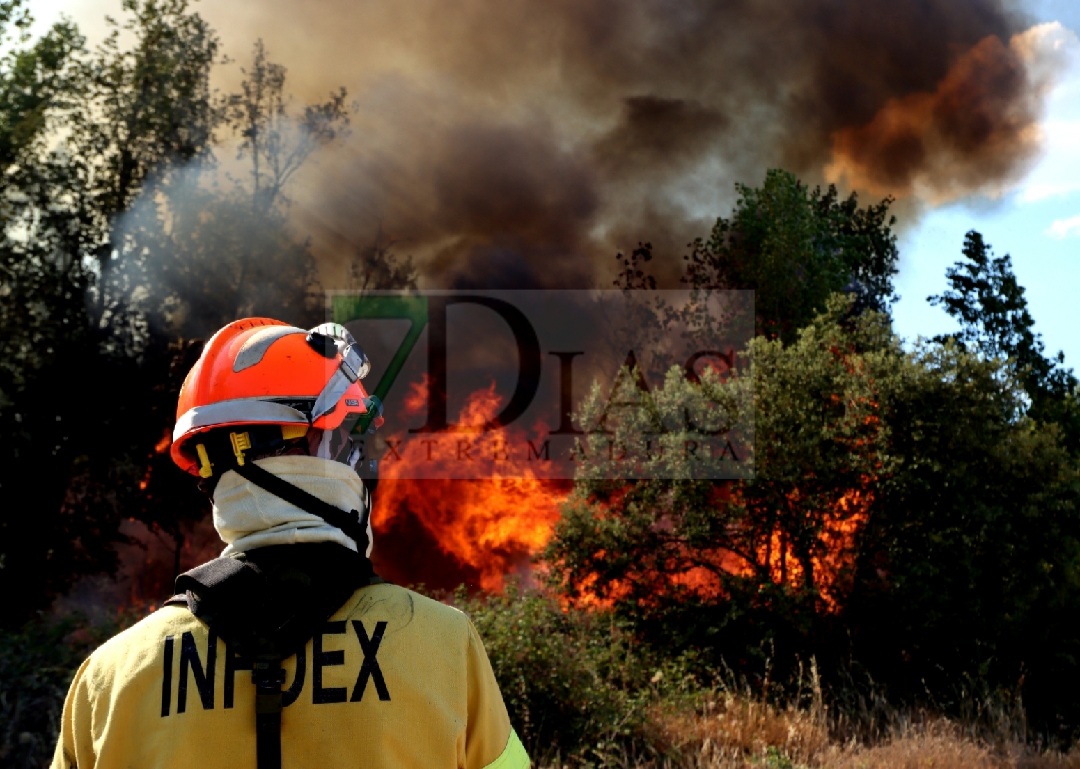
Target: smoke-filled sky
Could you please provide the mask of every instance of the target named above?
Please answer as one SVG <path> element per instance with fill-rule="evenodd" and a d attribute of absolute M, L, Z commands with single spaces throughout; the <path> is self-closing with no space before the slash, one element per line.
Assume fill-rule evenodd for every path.
<path fill-rule="evenodd" d="M 401 0 L 395 3 L 257 0 L 245 3 L 196 4 L 238 63 L 222 69 L 222 87 L 233 87 L 256 38 L 289 70 L 288 90 L 301 102 L 319 99 L 344 85 L 357 108 L 347 142 L 313 159 L 290 190 L 297 226 L 312 235 L 327 288 L 339 288 L 347 258 L 382 232 L 398 253 L 415 256 L 427 287 L 585 287 L 610 285 L 615 253 L 651 241 L 663 273 L 674 281 L 687 241 L 706 234 L 718 215 L 729 215 L 736 198 L 734 183 L 760 184 L 768 168 L 785 167 L 810 184 L 833 182 L 867 202 L 894 195 L 902 233 L 897 330 L 907 338 L 949 329 L 945 314 L 926 305 L 925 296 L 944 290 L 944 269 L 959 257 L 965 230 L 977 228 L 999 253 L 1010 252 L 1049 350 L 1065 349 L 1068 364 L 1080 367 L 1080 341 L 1073 332 L 1076 302 L 1067 293 L 1080 276 L 1080 16 L 1075 0 L 875 0 L 871 2 L 760 0 L 516 0 L 501 3 Z M 92 39 L 100 39 L 105 14 L 119 15 L 119 0 L 32 0 L 32 12 L 44 23 L 67 11 Z"/>

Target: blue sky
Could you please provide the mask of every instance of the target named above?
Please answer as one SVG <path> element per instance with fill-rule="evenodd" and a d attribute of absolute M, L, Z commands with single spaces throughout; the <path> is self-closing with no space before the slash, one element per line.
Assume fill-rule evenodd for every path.
<path fill-rule="evenodd" d="M 926 297 L 946 290 L 945 269 L 960 257 L 965 232 L 978 229 L 997 254 L 1010 254 L 1018 280 L 1026 289 L 1029 306 L 1049 353 L 1065 352 L 1066 364 L 1080 371 L 1080 298 L 1073 293 L 1080 284 L 1080 40 L 1080 0 L 1027 0 L 1026 6 L 1036 22 L 1058 22 L 1067 31 L 1063 34 L 1069 62 L 1048 98 L 1042 127 L 1042 153 L 1035 166 L 1012 187 L 991 196 L 969 197 L 926 209 L 916 223 L 904 229 L 900 241 L 901 259 L 896 288 L 901 298 L 894 307 L 895 330 L 908 341 L 952 330 L 952 321 L 943 311 L 928 304 Z M 105 14 L 119 5 L 111 0 L 31 0 L 32 11 L 37 18 L 36 31 L 42 30 L 62 12 L 70 14 L 93 39 Z"/>
<path fill-rule="evenodd" d="M 901 259 L 897 288 L 901 298 L 894 309 L 895 329 L 907 339 L 951 331 L 955 326 L 943 310 L 928 305 L 926 297 L 946 290 L 945 269 L 960 258 L 965 232 L 977 229 L 998 255 L 1010 254 L 1018 281 L 1025 287 L 1029 308 L 1050 355 L 1063 350 L 1067 365 L 1080 372 L 1080 257 L 1080 57 L 1073 50 L 1070 63 L 1049 98 L 1043 125 L 1043 154 L 1033 169 L 1011 190 L 999 198 L 982 197 L 957 201 L 929 211 L 900 241 Z M 1044 0 L 1029 4 L 1038 21 L 1056 21 L 1080 35 L 1080 3 L 1075 0 Z"/>

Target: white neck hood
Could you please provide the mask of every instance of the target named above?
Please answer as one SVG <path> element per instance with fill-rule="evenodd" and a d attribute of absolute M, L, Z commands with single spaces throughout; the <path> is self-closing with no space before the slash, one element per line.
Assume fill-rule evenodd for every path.
<path fill-rule="evenodd" d="M 317 515 L 300 509 L 232 471 L 222 474 L 213 495 L 213 523 L 220 537 L 227 545 L 221 555 L 228 556 L 258 548 L 273 545 L 321 542 L 336 542 L 356 552 L 357 544 L 341 530 L 333 526 Z M 357 510 L 364 514 L 368 497 L 355 470 L 344 464 L 311 456 L 287 455 L 256 460 L 260 467 L 345 512 Z M 368 541 L 366 556 L 370 557 L 372 549 L 372 530 L 369 518 L 367 527 Z"/>

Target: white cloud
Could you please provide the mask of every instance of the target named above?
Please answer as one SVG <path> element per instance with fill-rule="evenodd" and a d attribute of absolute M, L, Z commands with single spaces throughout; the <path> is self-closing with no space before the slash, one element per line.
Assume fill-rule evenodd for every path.
<path fill-rule="evenodd" d="M 1080 215 L 1070 217 L 1070 218 L 1055 220 L 1044 233 L 1059 240 L 1071 236 L 1080 236 Z"/>
<path fill-rule="evenodd" d="M 1020 201 L 1027 203 L 1036 202 L 1069 194 L 1080 190 L 1080 120 L 1049 120 L 1042 125 L 1044 149 L 1043 157 L 1021 185 Z M 1076 101 L 1080 104 L 1080 93 Z"/>
<path fill-rule="evenodd" d="M 1028 66 L 1038 72 L 1037 81 L 1053 84 L 1047 94 L 1045 115 L 1039 127 L 1042 150 L 1040 159 L 1019 185 L 1019 202 L 1030 203 L 1061 197 L 1080 190 L 1080 40 L 1074 32 L 1057 24 L 1046 24 L 1030 29 L 1022 40 L 1021 50 L 1031 49 L 1025 56 Z"/>

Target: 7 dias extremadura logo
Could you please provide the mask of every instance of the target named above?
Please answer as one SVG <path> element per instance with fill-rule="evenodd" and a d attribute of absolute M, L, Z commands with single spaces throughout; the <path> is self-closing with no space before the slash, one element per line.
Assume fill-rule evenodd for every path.
<path fill-rule="evenodd" d="M 385 408 L 386 426 L 364 437 L 365 459 L 377 461 L 382 478 L 507 478 L 572 479 L 583 472 L 610 478 L 744 478 L 752 472 L 753 442 L 750 381 L 739 354 L 753 334 L 753 292 L 622 291 L 429 291 L 408 293 L 330 294 L 328 319 L 347 326 L 366 351 L 373 368 L 365 383 Z"/>

